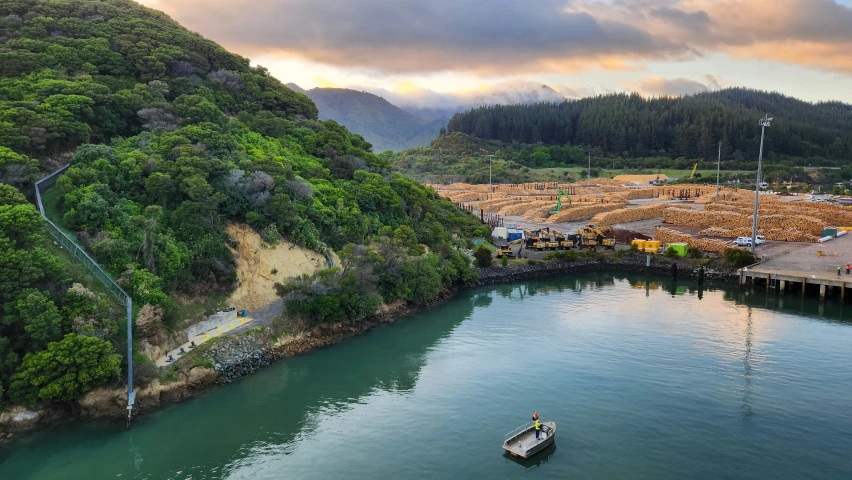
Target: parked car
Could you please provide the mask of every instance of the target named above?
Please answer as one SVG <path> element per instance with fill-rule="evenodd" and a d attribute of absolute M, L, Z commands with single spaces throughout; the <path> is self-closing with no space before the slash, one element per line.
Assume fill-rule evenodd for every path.
<path fill-rule="evenodd" d="M 752 246 L 752 237 L 738 237 L 736 240 L 736 244 L 739 246 Z M 765 237 L 761 235 L 756 235 L 756 244 L 759 245 L 766 243 Z"/>

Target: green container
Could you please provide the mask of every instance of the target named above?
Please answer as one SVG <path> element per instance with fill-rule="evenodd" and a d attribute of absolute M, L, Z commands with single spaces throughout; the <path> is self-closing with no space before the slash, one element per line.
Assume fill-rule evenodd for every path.
<path fill-rule="evenodd" d="M 822 235 L 824 237 L 830 236 L 832 237 L 836 237 L 837 235 L 838 229 L 835 227 L 826 227 L 828 228 L 824 228 Z"/>
<path fill-rule="evenodd" d="M 688 251 L 688 243 L 671 243 L 667 245 L 667 249 L 672 248 L 677 252 L 678 256 L 685 257 Z"/>

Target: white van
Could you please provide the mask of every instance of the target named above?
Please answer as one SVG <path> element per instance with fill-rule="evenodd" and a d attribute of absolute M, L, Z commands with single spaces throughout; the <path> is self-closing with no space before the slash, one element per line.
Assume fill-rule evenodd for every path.
<path fill-rule="evenodd" d="M 739 246 L 752 246 L 752 237 L 738 237 L 736 240 L 736 244 Z M 765 237 L 761 235 L 756 235 L 756 244 L 759 245 L 766 243 Z"/>

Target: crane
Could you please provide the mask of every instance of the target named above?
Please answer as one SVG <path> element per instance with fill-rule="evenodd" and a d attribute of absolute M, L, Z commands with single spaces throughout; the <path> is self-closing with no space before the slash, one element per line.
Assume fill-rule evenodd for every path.
<path fill-rule="evenodd" d="M 693 169 L 690 178 L 689 176 L 689 180 L 693 180 L 697 171 L 698 163 L 696 162 Z"/>

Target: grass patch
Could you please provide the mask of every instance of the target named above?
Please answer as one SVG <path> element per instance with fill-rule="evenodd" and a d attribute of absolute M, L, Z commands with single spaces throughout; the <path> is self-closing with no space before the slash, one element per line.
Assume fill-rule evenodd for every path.
<path fill-rule="evenodd" d="M 689 169 L 606 169 L 602 169 L 595 166 L 593 161 L 593 169 L 598 171 L 598 177 L 611 178 L 617 175 L 649 175 L 664 174 L 671 178 L 687 179 L 693 171 Z M 556 181 L 564 178 L 566 173 L 581 182 L 587 178 L 587 168 L 583 167 L 556 167 L 552 168 L 536 168 L 530 169 L 529 174 L 532 181 Z M 716 173 L 715 169 L 711 170 L 697 170 L 696 174 L 701 174 L 701 178 L 710 183 L 715 183 Z M 720 172 L 723 177 L 748 173 L 744 171 L 723 170 Z"/>

